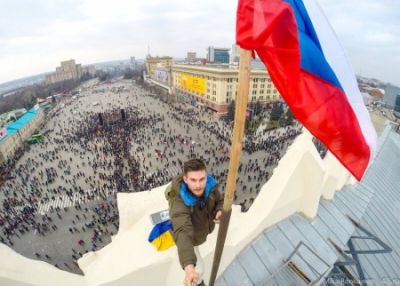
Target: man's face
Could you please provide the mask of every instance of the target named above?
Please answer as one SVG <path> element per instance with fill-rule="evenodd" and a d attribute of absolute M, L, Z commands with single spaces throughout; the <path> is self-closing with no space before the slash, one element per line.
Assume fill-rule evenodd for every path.
<path fill-rule="evenodd" d="M 200 197 L 204 194 L 207 178 L 207 174 L 205 170 L 200 170 L 202 171 L 190 171 L 184 176 L 183 177 L 184 182 L 185 182 L 190 190 L 196 197 Z"/>

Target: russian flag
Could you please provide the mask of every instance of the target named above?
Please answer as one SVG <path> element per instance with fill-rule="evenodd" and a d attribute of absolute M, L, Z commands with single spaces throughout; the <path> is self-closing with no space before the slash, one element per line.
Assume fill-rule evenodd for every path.
<path fill-rule="evenodd" d="M 255 51 L 266 66 L 273 82 L 283 98 L 290 108 L 295 116 L 314 136 L 318 138 L 357 180 L 361 180 L 370 160 L 376 152 L 377 136 L 357 85 L 356 79 L 344 50 L 322 11 L 314 0 L 239 0 L 237 15 L 237 27 L 236 42 L 241 48 Z"/>

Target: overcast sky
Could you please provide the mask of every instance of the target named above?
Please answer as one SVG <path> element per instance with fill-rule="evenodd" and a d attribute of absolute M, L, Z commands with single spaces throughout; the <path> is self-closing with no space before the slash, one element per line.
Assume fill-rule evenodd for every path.
<path fill-rule="evenodd" d="M 230 47 L 235 42 L 236 0 L 205 0 L 199 1 L 167 0 L 115 0 L 109 1 L 95 0 L 0 0 L 0 83 L 45 72 L 54 71 L 61 61 L 72 59 L 83 65 L 114 60 L 128 59 L 132 56 L 143 59 L 147 54 L 149 44 L 151 56 L 186 57 L 188 51 L 197 52 L 197 57 L 205 57 L 207 46 Z M 347 52 L 356 74 L 374 78 L 400 86 L 400 0 L 317 0 L 327 16 Z"/>

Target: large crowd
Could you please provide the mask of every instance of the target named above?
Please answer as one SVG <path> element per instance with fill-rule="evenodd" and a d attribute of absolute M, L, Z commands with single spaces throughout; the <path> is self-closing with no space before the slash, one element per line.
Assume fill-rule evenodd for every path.
<path fill-rule="evenodd" d="M 46 123 L 41 131 L 46 137 L 35 146 L 25 145 L 17 151 L 14 157 L 0 166 L 3 182 L 1 189 L 2 205 L 0 211 L 0 225 L 2 229 L 0 241 L 10 246 L 14 245 L 13 241 L 32 231 L 45 239 L 47 233 L 56 232 L 64 215 L 73 213 L 76 218 L 71 220 L 72 226 L 66 227 L 71 234 L 77 234 L 79 247 L 84 247 L 84 252 L 95 251 L 105 238 L 118 231 L 118 210 L 115 200 L 117 192 L 142 192 L 166 184 L 181 170 L 185 160 L 195 157 L 201 158 L 206 162 L 209 172 L 219 181 L 220 189 L 224 194 L 227 178 L 233 125 L 215 119 L 203 110 L 191 107 L 182 103 L 167 103 L 153 98 L 138 86 L 132 85 L 131 89 L 124 92 L 100 95 L 100 112 L 91 110 L 91 103 L 85 105 L 84 98 L 79 98 L 68 107 L 47 115 Z M 235 196 L 235 203 L 242 205 L 242 211 L 246 211 L 255 199 L 262 186 L 270 178 L 272 170 L 277 164 L 286 149 L 300 132 L 300 127 L 297 123 L 291 126 L 270 132 L 259 132 L 244 143 Z M 38 214 L 39 205 L 59 200 L 66 195 L 75 208 L 50 207 L 47 213 Z M 70 269 L 68 261 L 53 263 L 57 267 L 64 266 Z M 76 266 L 77 252 L 72 247 L 72 261 Z M 98 196 L 100 200 L 92 207 L 88 207 L 87 202 L 95 202 Z M 46 252 L 44 259 L 49 260 L 52 255 Z M 263 116 L 268 117 L 269 110 L 265 109 Z M 41 255 L 34 251 L 36 258 Z M 121 105 L 125 111 L 121 115 Z M 85 244 L 85 240 L 90 242 L 90 246 Z M 108 100 L 101 101 L 102 97 Z"/>

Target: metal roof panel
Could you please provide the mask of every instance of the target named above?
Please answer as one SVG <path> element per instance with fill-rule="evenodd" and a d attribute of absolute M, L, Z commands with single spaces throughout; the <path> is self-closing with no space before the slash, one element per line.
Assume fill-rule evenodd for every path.
<path fill-rule="evenodd" d="M 346 244 L 351 235 L 360 235 L 361 231 L 355 231 L 355 225 L 345 216 L 348 215 L 368 229 L 393 249 L 392 253 L 359 255 L 361 266 L 367 278 L 374 278 L 370 285 L 388 285 L 384 278 L 398 278 L 400 271 L 400 142 L 400 136 L 387 127 L 379 138 L 379 152 L 366 172 L 361 182 L 351 186 L 345 186 L 341 191 L 336 193 L 332 201 L 321 200 L 315 220 L 311 223 L 305 220 L 296 214 L 265 231 L 248 247 L 239 255 L 239 260 L 234 260 L 217 281 L 217 286 L 234 285 L 257 285 L 260 281 L 264 281 L 273 276 L 267 285 L 288 285 L 293 272 L 286 272 L 286 267 L 278 276 L 277 272 L 284 264 L 284 259 L 288 258 L 299 241 L 303 241 L 316 250 L 318 254 L 330 263 L 334 262 L 339 255 L 328 241 L 329 238 L 344 249 L 349 249 Z M 368 240 L 358 240 L 353 240 L 356 249 L 369 250 L 376 249 L 375 242 Z M 320 263 L 307 254 L 300 252 L 318 267 Z M 358 278 L 355 266 L 346 268 Z M 303 266 L 301 262 L 296 261 L 296 265 Z M 344 285 L 339 282 L 334 285 Z"/>

